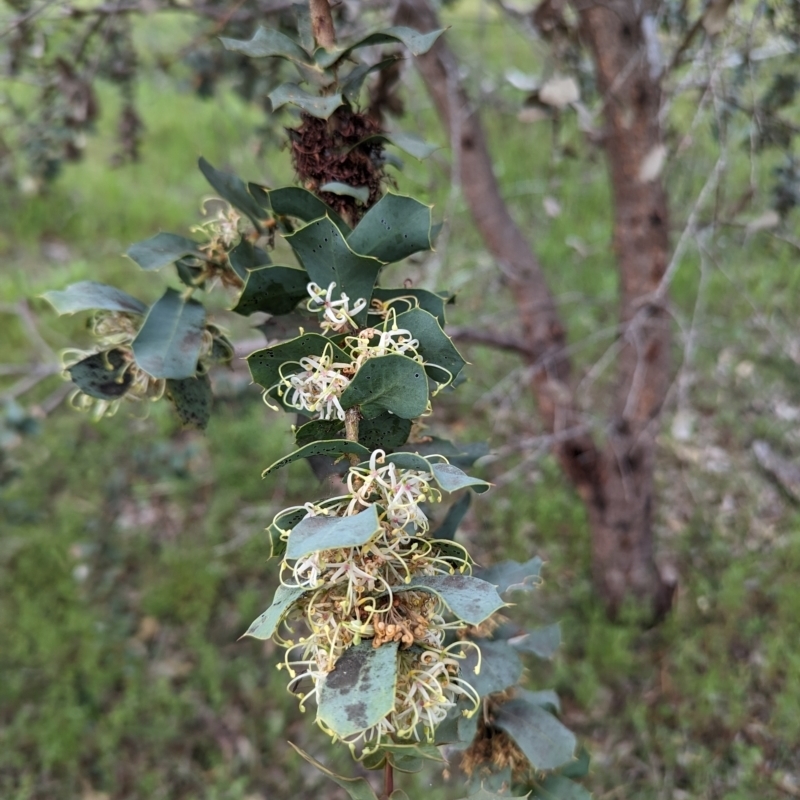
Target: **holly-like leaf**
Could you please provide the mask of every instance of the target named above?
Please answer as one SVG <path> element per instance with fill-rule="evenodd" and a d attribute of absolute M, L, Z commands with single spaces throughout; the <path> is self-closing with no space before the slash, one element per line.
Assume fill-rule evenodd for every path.
<path fill-rule="evenodd" d="M 505 690 L 517 684 L 522 674 L 522 663 L 515 651 L 505 642 L 482 639 L 475 642 L 481 649 L 480 670 L 476 675 L 475 670 L 479 663 L 478 654 L 471 648 L 467 653 L 463 663 L 462 672 L 465 678 L 475 689 L 481 697 Z"/>
<path fill-rule="evenodd" d="M 292 83 L 284 83 L 269 93 L 268 97 L 272 105 L 273 111 L 276 111 L 284 105 L 289 104 L 297 106 L 310 115 L 326 121 L 344 102 L 342 95 L 338 93 L 331 95 L 320 95 L 308 93 L 296 84 Z"/>
<path fill-rule="evenodd" d="M 422 160 L 427 158 L 440 148 L 440 146 L 425 141 L 419 137 L 412 134 L 401 132 L 394 132 L 380 135 L 385 140 L 417 159 Z M 432 242 L 436 238 L 432 236 Z"/>
<path fill-rule="evenodd" d="M 561 635 L 560 624 L 555 624 L 536 629 L 524 635 L 513 638 L 508 641 L 518 652 L 531 653 L 541 658 L 546 659 L 552 658 L 561 643 Z"/>
<path fill-rule="evenodd" d="M 345 236 L 350 232 L 350 228 L 341 218 L 338 214 L 314 194 L 299 187 L 285 187 L 267 192 L 267 198 L 275 215 L 293 217 L 307 223 L 321 218 L 327 215 Z"/>
<path fill-rule="evenodd" d="M 470 488 L 477 493 L 482 493 L 488 490 L 492 486 L 487 482 L 477 478 L 470 477 L 456 466 L 446 463 L 434 463 L 432 467 L 433 474 L 437 482 L 442 489 L 447 492 L 453 492 L 463 488 Z"/>
<path fill-rule="evenodd" d="M 309 587 L 288 587 L 281 584 L 277 588 L 272 602 L 268 609 L 253 622 L 243 636 L 248 636 L 258 639 L 265 640 L 272 637 L 280 622 L 291 607 L 301 596 L 310 591 Z"/>
<path fill-rule="evenodd" d="M 496 709 L 493 722 L 499 728 L 511 736 L 536 770 L 553 770 L 569 762 L 573 759 L 576 742 L 574 734 L 550 713 L 540 706 L 530 703 L 523 699 L 515 698 L 501 705 Z"/>
<path fill-rule="evenodd" d="M 343 292 L 349 297 L 351 306 L 359 299 L 364 298 L 368 305 L 352 318 L 361 326 L 367 321 L 368 308 L 378 273 L 382 265 L 379 260 L 355 253 L 350 247 L 340 231 L 328 216 L 312 222 L 286 238 L 309 275 L 310 279 L 326 289 L 332 281 L 336 284 L 336 296 Z"/>
<path fill-rule="evenodd" d="M 173 404 L 183 424 L 205 430 L 211 415 L 213 397 L 209 378 L 207 374 L 177 380 L 171 379 L 166 381 L 166 393 Z"/>
<path fill-rule="evenodd" d="M 150 309 L 132 345 L 132 349 L 137 365 L 144 371 L 155 378 L 179 379 L 193 377 L 196 372 L 205 326 L 206 311 L 203 305 L 191 299 L 184 299 L 179 292 L 168 288 L 165 293 Z"/>
<path fill-rule="evenodd" d="M 529 590 L 537 587 L 540 582 L 540 573 L 543 562 L 539 557 L 534 557 L 523 564 L 513 561 L 506 561 L 475 571 L 481 578 L 497 586 L 500 594 L 515 590 Z"/>
<path fill-rule="evenodd" d="M 370 450 L 381 449 L 387 450 L 400 446 L 406 442 L 410 433 L 412 425 L 411 421 L 386 412 L 371 419 L 361 419 L 359 427 L 359 442 L 364 445 Z"/>
<path fill-rule="evenodd" d="M 362 255 L 375 257 L 384 263 L 392 263 L 401 260 L 414 253 L 431 249 L 431 207 L 409 197 L 387 192 L 367 213 L 348 237 L 347 242 L 352 250 Z"/>
<path fill-rule="evenodd" d="M 289 742 L 290 746 L 303 758 L 317 769 L 327 776 L 338 785 L 343 788 L 351 800 L 378 800 L 377 797 L 367 781 L 363 777 L 353 778 L 348 778 L 337 774 L 333 772 L 291 742 Z"/>
<path fill-rule="evenodd" d="M 283 375 L 288 375 L 292 370 L 287 367 L 293 362 L 297 362 L 305 356 L 321 356 L 327 347 L 331 351 L 335 362 L 349 363 L 349 357 L 329 339 L 319 334 L 309 333 L 286 342 L 282 343 L 256 351 L 246 358 L 254 381 L 263 387 L 269 389 L 275 386 L 281 377 L 281 370 L 283 366 Z M 294 371 L 301 370 L 299 363 Z"/>
<path fill-rule="evenodd" d="M 243 54 L 252 58 L 269 57 L 280 57 L 300 64 L 313 65 L 313 58 L 302 47 L 289 37 L 275 29 L 260 26 L 250 40 L 242 40 L 220 37 L 220 41 L 227 50 Z"/>
<path fill-rule="evenodd" d="M 415 453 L 402 451 L 390 454 L 385 457 L 385 463 L 393 463 L 398 469 L 408 469 L 417 470 L 425 472 L 431 472 L 431 466 L 429 461 L 425 458 Z"/>
<path fill-rule="evenodd" d="M 102 400 L 116 400 L 123 396 L 128 390 L 132 382 L 132 378 L 122 351 L 114 349 L 106 352 L 92 355 L 68 368 L 71 380 L 87 395 Z"/>
<path fill-rule="evenodd" d="M 335 181 L 325 183 L 319 187 L 319 192 L 328 192 L 343 196 L 348 196 L 358 201 L 363 204 L 369 200 L 370 190 L 368 186 L 362 186 L 358 187 L 340 182 Z"/>
<path fill-rule="evenodd" d="M 103 310 L 137 314 L 142 315 L 146 313 L 147 307 L 144 303 L 117 288 L 92 281 L 82 281 L 71 285 L 62 291 L 55 290 L 47 292 L 42 295 L 53 307 L 59 315 L 70 314 L 87 310 Z"/>
<path fill-rule="evenodd" d="M 242 238 L 238 245 L 231 250 L 228 254 L 228 258 L 230 266 L 243 281 L 246 281 L 250 270 L 270 265 L 271 260 L 268 254 L 260 248 L 256 247 L 246 238 Z"/>
<path fill-rule="evenodd" d="M 592 800 L 592 795 L 583 787 L 579 784 L 562 775 L 550 775 L 541 782 L 536 785 L 533 796 L 533 800 Z"/>
<path fill-rule="evenodd" d="M 331 457 L 337 457 L 350 454 L 354 454 L 359 457 L 370 456 L 370 451 L 361 444 L 341 439 L 314 441 L 278 460 L 263 471 L 262 477 L 266 477 L 273 472 L 295 461 L 315 455 L 321 455 Z"/>
<path fill-rule="evenodd" d="M 555 691 L 549 690 L 530 691 L 517 687 L 514 695 L 520 698 L 531 704 L 539 706 L 553 713 L 560 713 L 561 710 L 560 699 Z"/>
<path fill-rule="evenodd" d="M 352 44 L 345 47 L 326 50 L 319 48 L 314 55 L 315 62 L 321 69 L 329 69 L 347 56 L 354 50 L 363 47 L 382 44 L 401 43 L 415 56 L 426 53 L 445 29 L 440 29 L 427 33 L 423 33 L 407 27 L 399 26 L 394 26 L 370 34 Z"/>
<path fill-rule="evenodd" d="M 221 171 L 213 167 L 206 159 L 201 157 L 199 161 L 199 168 L 210 185 L 219 193 L 222 198 L 249 217 L 257 229 L 261 231 L 261 222 L 265 216 L 264 211 L 248 191 L 247 186 L 243 180 L 234 174 Z"/>
<path fill-rule="evenodd" d="M 466 363 L 435 317 L 421 308 L 415 308 L 398 315 L 396 321 L 399 328 L 409 330 L 414 338 L 419 341 L 418 351 L 425 361 L 425 368 L 430 377 L 439 383 L 450 383 L 457 378 Z"/>
<path fill-rule="evenodd" d="M 413 419 L 424 413 L 428 404 L 428 384 L 424 369 L 420 364 L 405 356 L 394 354 L 370 359 L 363 364 L 340 397 L 341 406 L 346 409 L 358 405 L 364 418 L 373 418 L 385 412 L 389 412 L 405 419 Z"/>
<path fill-rule="evenodd" d="M 433 534 L 433 538 L 440 540 L 453 540 L 458 527 L 463 519 L 469 508 L 471 501 L 471 492 L 466 492 L 449 508 L 441 524 Z"/>
<path fill-rule="evenodd" d="M 316 419 L 302 425 L 295 431 L 295 442 L 299 448 L 320 440 L 330 440 L 335 438 L 337 434 L 344 430 L 344 422 L 338 419 Z"/>
<path fill-rule="evenodd" d="M 394 56 L 383 60 L 374 64 L 361 64 L 357 66 L 342 80 L 341 87 L 343 95 L 351 105 L 357 103 L 364 81 L 369 74 L 373 72 L 378 72 L 387 68 L 397 61 L 398 57 Z"/>
<path fill-rule="evenodd" d="M 294 560 L 299 559 L 317 551 L 361 546 L 367 543 L 381 532 L 376 506 L 372 505 L 358 514 L 343 517 L 307 516 L 294 527 L 289 536 L 285 558 Z"/>
<path fill-rule="evenodd" d="M 246 317 L 255 312 L 265 312 L 276 316 L 291 312 L 303 298 L 308 298 L 307 287 L 309 277 L 305 270 L 282 266 L 267 266 L 251 270 L 248 274 L 244 288 L 233 311 Z"/>
<path fill-rule="evenodd" d="M 373 297 L 384 302 L 390 301 L 392 306 L 400 313 L 415 307 L 419 307 L 434 316 L 443 328 L 445 322 L 444 306 L 452 301 L 453 296 L 446 294 L 438 294 L 422 289 L 389 289 L 378 287 L 373 291 Z"/>
<path fill-rule="evenodd" d="M 169 265 L 184 257 L 191 256 L 201 259 L 206 260 L 207 256 L 201 251 L 199 243 L 179 235 L 162 232 L 146 240 L 131 245 L 125 254 L 143 269 L 148 271 L 157 270 Z"/>
<path fill-rule="evenodd" d="M 328 673 L 319 684 L 318 695 L 318 717 L 332 732 L 341 737 L 354 735 L 379 723 L 394 708 L 397 673 L 397 660 L 398 642 L 390 642 L 374 649 L 370 640 L 346 649 L 337 661 L 334 670 Z"/>
<path fill-rule="evenodd" d="M 412 578 L 410 582 L 401 586 L 393 587 L 393 591 L 417 590 L 424 589 L 439 595 L 455 616 L 470 625 L 478 625 L 498 610 L 506 605 L 496 592 L 495 587 L 479 579 L 466 575 L 447 575 L 421 576 Z"/>

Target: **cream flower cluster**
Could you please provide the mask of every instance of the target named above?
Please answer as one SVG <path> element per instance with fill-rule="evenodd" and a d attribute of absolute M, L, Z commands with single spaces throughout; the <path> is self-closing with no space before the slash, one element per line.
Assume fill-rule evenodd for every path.
<path fill-rule="evenodd" d="M 157 401 L 163 397 L 166 389 L 166 380 L 151 376 L 136 364 L 132 348 L 132 344 L 144 319 L 140 316 L 117 311 L 98 311 L 90 321 L 90 330 L 96 341 L 95 347 L 89 351 L 71 347 L 60 354 L 66 380 L 70 378 L 68 370 L 80 362 L 94 355 L 103 355 L 106 368 L 120 385 L 128 383 L 124 396 L 114 399 L 105 399 L 89 395 L 77 387 L 70 393 L 69 402 L 75 408 L 82 411 L 91 411 L 95 419 L 113 416 L 118 410 L 123 400 L 139 401 L 144 400 Z M 223 333 L 218 327 L 208 324 L 203 332 L 199 360 L 211 356 L 215 339 Z"/>
<path fill-rule="evenodd" d="M 96 347 L 90 351 L 71 348 L 63 351 L 61 357 L 66 379 L 70 377 L 67 371 L 81 361 L 99 353 L 104 357 L 107 369 L 114 374 L 114 379 L 121 383 L 131 381 L 123 397 L 113 399 L 104 399 L 92 396 L 75 387 L 68 399 L 73 408 L 83 411 L 91 411 L 95 419 L 113 416 L 118 410 L 123 399 L 138 400 L 158 400 L 165 394 L 166 380 L 154 378 L 136 366 L 131 346 L 141 324 L 141 317 L 117 311 L 99 311 L 91 320 L 91 331 L 96 341 Z M 121 362 L 116 364 L 111 362 L 112 352 L 116 361 Z"/>
<path fill-rule="evenodd" d="M 399 642 L 397 682 L 394 709 L 379 723 L 346 740 L 352 745 L 374 750 L 384 739 L 432 741 L 435 729 L 462 696 L 477 710 L 480 698 L 459 669 L 470 641 L 445 642 L 447 631 L 465 629 L 464 622 L 445 620 L 446 608 L 439 597 L 429 592 L 405 589 L 412 578 L 472 571 L 469 555 L 442 557 L 437 541 L 427 538 L 429 523 L 419 504 L 441 501 L 440 491 L 432 486 L 433 475 L 419 470 L 401 469 L 385 461 L 384 451 L 373 451 L 368 465 L 351 467 L 346 479 L 349 494 L 318 505 L 308 503 L 302 507 L 308 516 L 347 517 L 361 512 L 371 505 L 377 505 L 380 532 L 365 545 L 319 551 L 294 561 L 283 559 L 280 578 L 283 586 L 308 588 L 289 613 L 275 641 L 287 648 L 284 664 L 291 676 L 288 689 L 301 697 L 301 709 L 308 697 L 317 697 L 320 681 L 334 668 L 339 657 L 350 647 L 371 639 L 374 648 L 389 642 Z M 337 738 L 320 720 L 321 727 Z M 295 640 L 294 629 L 303 629 Z M 288 512 L 282 511 L 275 524 Z"/>
<path fill-rule="evenodd" d="M 389 318 L 395 312 L 388 310 L 384 328 L 365 328 L 352 335 L 345 337 L 342 345 L 350 360 L 346 362 L 335 361 L 333 347 L 326 347 L 321 355 L 304 357 L 295 362 L 284 364 L 295 371 L 282 376 L 276 385 L 264 393 L 264 401 L 273 408 L 269 399 L 274 389 L 286 406 L 315 415 L 320 419 L 345 419 L 345 412 L 340 402 L 341 396 L 360 367 L 370 358 L 395 354 L 407 356 L 420 363 L 424 362 L 418 351 L 419 343 L 407 329 L 398 328 L 396 324 L 390 325 Z M 357 327 L 351 317 L 365 308 L 367 302 L 360 298 L 351 308 L 349 298 L 343 292 L 338 300 L 332 300 L 336 283 L 331 283 L 325 291 L 312 281 L 307 287 L 311 298 L 308 303 L 308 309 L 322 314 L 321 326 L 327 331 L 346 331 Z"/>

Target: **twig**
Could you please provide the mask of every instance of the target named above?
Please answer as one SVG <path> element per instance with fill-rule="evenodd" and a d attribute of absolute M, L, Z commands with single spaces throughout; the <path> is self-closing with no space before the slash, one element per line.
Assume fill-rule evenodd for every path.
<path fill-rule="evenodd" d="M 478 344 L 502 350 L 512 351 L 527 357 L 535 357 L 534 353 L 520 341 L 520 336 L 515 337 L 505 336 L 492 330 L 483 330 L 464 327 L 448 327 L 446 332 L 451 339 L 461 342 Z"/>
<path fill-rule="evenodd" d="M 384 769 L 384 790 L 386 799 L 389 799 L 394 790 L 393 773 L 393 768 L 387 756 Z"/>

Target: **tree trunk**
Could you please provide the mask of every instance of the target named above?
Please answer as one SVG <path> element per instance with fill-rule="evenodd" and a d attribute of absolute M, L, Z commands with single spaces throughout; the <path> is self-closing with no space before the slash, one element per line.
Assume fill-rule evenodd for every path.
<path fill-rule="evenodd" d="M 618 607 L 627 591 L 638 597 L 652 595 L 656 616 L 662 616 L 670 606 L 674 585 L 661 580 L 653 562 L 652 517 L 654 498 L 653 480 L 658 419 L 670 382 L 671 331 L 661 282 L 669 261 L 669 238 L 666 196 L 659 176 L 664 154 L 659 123 L 661 65 L 649 59 L 645 31 L 646 5 L 630 0 L 603 5 L 574 3 L 579 14 L 581 37 L 590 45 L 594 58 L 598 90 L 603 98 L 606 124 L 604 142 L 614 201 L 614 244 L 620 279 L 620 321 L 623 327 L 623 345 L 617 360 L 617 393 L 604 457 L 605 467 L 603 501 L 588 504 L 592 530 L 594 579 L 612 609 Z"/>
<path fill-rule="evenodd" d="M 638 182 L 640 160 L 625 164 L 626 147 L 645 154 L 659 141 L 657 123 L 658 87 L 648 80 L 644 95 L 623 80 L 624 103 L 613 102 L 618 128 L 611 126 L 607 145 L 616 205 L 615 240 L 621 278 L 622 321 L 629 324 L 619 363 L 619 387 L 613 424 L 606 449 L 601 453 L 582 424 L 569 387 L 569 364 L 565 354 L 565 332 L 538 260 L 511 215 L 499 191 L 480 118 L 459 80 L 457 60 L 441 38 L 428 53 L 415 61 L 450 138 L 466 203 L 487 247 L 507 279 L 517 306 L 526 361 L 534 367 L 531 387 L 546 428 L 558 435 L 553 449 L 561 465 L 586 504 L 591 528 L 594 584 L 610 615 L 615 616 L 627 595 L 650 604 L 655 620 L 669 609 L 674 587 L 664 583 L 653 561 L 652 524 L 655 420 L 666 390 L 668 378 L 669 329 L 663 308 L 655 303 L 638 305 L 657 284 L 666 267 L 667 243 L 666 205 L 660 182 Z M 423 31 L 441 27 L 429 0 L 399 0 L 394 21 Z M 624 55 L 609 53 L 598 67 L 598 82 L 611 87 Z M 634 43 L 642 38 L 638 26 L 630 33 Z M 582 18 L 587 24 L 593 12 L 585 11 Z M 608 44 L 598 40 L 596 54 Z M 632 124 L 627 123 L 627 113 L 632 113 Z M 638 102 L 627 105 L 629 96 Z"/>

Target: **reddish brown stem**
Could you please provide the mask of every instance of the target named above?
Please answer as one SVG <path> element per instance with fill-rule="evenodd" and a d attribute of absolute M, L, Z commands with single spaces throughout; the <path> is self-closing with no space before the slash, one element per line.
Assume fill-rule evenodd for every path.
<path fill-rule="evenodd" d="M 387 757 L 384 769 L 384 791 L 386 800 L 389 799 L 394 790 L 393 777 L 393 768 Z"/>

